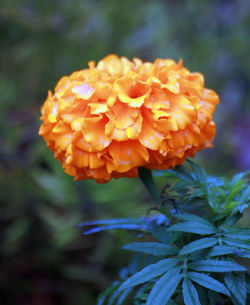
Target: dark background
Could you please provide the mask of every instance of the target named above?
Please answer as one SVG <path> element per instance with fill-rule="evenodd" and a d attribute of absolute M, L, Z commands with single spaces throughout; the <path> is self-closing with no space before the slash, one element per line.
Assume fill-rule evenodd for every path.
<path fill-rule="evenodd" d="M 158 57 L 178 59 L 183 58 L 185 66 L 192 71 L 200 71 L 206 76 L 206 87 L 216 89 L 221 100 L 214 117 L 217 125 L 217 132 L 214 149 L 198 153 L 196 160 L 205 167 L 210 174 L 230 176 L 235 173 L 250 168 L 250 38 L 250 1 L 230 0 L 225 1 L 199 0 L 176 1 L 110 0 L 105 1 L 89 0 L 40 0 L 34 1 L 0 0 L 0 202 L 0 305 L 90 305 L 95 304 L 96 295 L 116 278 L 119 269 L 127 263 L 130 256 L 119 248 L 128 240 L 133 240 L 134 236 L 123 232 L 104 233 L 91 236 L 83 236 L 73 227 L 82 220 L 114 217 L 139 216 L 145 214 L 148 196 L 137 179 L 121 179 L 101 186 L 92 181 L 76 182 L 66 175 L 38 135 L 40 108 L 46 97 L 48 90 L 53 88 L 62 76 L 86 67 L 89 60 L 98 60 L 110 53 L 116 53 L 120 56 L 139 57 L 145 60 L 153 60 Z"/>

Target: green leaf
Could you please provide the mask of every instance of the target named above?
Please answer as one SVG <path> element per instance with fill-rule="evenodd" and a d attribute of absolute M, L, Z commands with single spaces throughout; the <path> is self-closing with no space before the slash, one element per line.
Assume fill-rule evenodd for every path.
<path fill-rule="evenodd" d="M 198 222 L 205 225 L 213 227 L 213 224 L 210 222 L 196 215 L 188 213 L 180 213 L 182 214 L 177 214 L 173 216 L 176 217 L 176 218 L 190 222 Z"/>
<path fill-rule="evenodd" d="M 197 271 L 214 272 L 222 272 L 241 271 L 246 271 L 246 268 L 236 263 L 230 261 L 220 260 L 210 259 L 206 259 L 208 260 L 202 260 L 190 263 L 188 266 L 192 269 Z"/>
<path fill-rule="evenodd" d="M 238 303 L 240 302 L 233 296 L 235 295 L 231 295 L 230 297 L 233 304 L 234 305 L 242 305 L 242 303 Z M 245 305 L 245 304 L 244 303 L 244 305 Z"/>
<path fill-rule="evenodd" d="M 133 287 L 129 288 L 123 291 L 117 300 L 115 305 L 121 305 L 125 300 L 131 291 L 132 291 Z"/>
<path fill-rule="evenodd" d="M 189 279 L 185 278 L 183 282 L 182 289 L 183 293 L 183 297 L 185 305 L 201 305 L 201 302 L 200 304 L 198 293 L 196 289 L 192 283 Z"/>
<path fill-rule="evenodd" d="M 218 239 L 216 238 L 212 238 L 212 237 L 210 238 L 204 238 L 194 241 L 183 247 L 179 253 L 179 255 L 183 255 L 187 254 L 203 249 L 211 247 L 215 245 L 218 241 Z"/>
<path fill-rule="evenodd" d="M 245 186 L 245 185 L 244 181 L 241 180 L 237 182 L 232 186 L 232 188 L 229 193 L 227 197 L 227 202 L 233 201 L 232 200 Z"/>
<path fill-rule="evenodd" d="M 250 251 L 246 251 L 242 250 L 239 251 L 240 250 L 236 251 L 235 255 L 239 257 L 246 258 L 250 258 Z"/>
<path fill-rule="evenodd" d="M 128 244 L 123 247 L 123 249 L 129 250 L 132 251 L 143 252 L 143 253 L 161 256 L 162 255 L 173 255 L 177 253 L 178 251 L 176 248 L 162 243 L 152 242 L 137 242 L 129 244 Z"/>
<path fill-rule="evenodd" d="M 228 245 L 233 246 L 244 249 L 250 250 L 250 244 L 243 241 L 234 239 L 224 238 L 223 241 L 225 243 Z"/>
<path fill-rule="evenodd" d="M 174 258 L 169 258 L 160 261 L 154 264 L 152 264 L 146 267 L 140 271 L 130 277 L 120 286 L 119 290 L 123 290 L 123 289 L 138 285 L 139 284 L 146 282 L 158 276 L 159 276 L 173 268 L 178 264 L 179 260 L 180 259 Z"/>
<path fill-rule="evenodd" d="M 250 230 L 246 230 L 232 231 L 227 230 L 225 234 L 224 235 L 226 238 L 238 240 L 239 239 L 243 240 L 250 242 Z"/>
<path fill-rule="evenodd" d="M 158 280 L 152 289 L 147 300 L 146 305 L 166 305 L 169 300 L 174 293 L 181 280 L 183 276 L 183 275 L 179 273 L 181 269 L 182 268 L 178 267 L 169 271 Z"/>
<path fill-rule="evenodd" d="M 164 172 L 165 176 L 173 176 L 180 179 L 181 180 L 190 182 L 194 182 L 195 181 L 193 177 L 189 171 L 184 168 L 186 167 L 182 166 L 176 166 L 174 170 L 169 170 Z"/>
<path fill-rule="evenodd" d="M 177 231 L 193 233 L 203 235 L 207 235 L 214 234 L 216 231 L 213 225 L 206 225 L 199 222 L 184 222 L 182 223 L 174 224 L 168 228 L 168 231 Z"/>
<path fill-rule="evenodd" d="M 97 305 L 103 305 L 106 300 L 106 298 L 110 295 L 115 291 L 116 291 L 116 290 L 120 284 L 117 280 L 116 282 L 113 283 L 112 286 L 109 287 L 102 293 L 101 294 L 98 298 L 98 300 Z"/>
<path fill-rule="evenodd" d="M 243 203 L 248 202 L 246 201 L 250 200 L 250 184 L 242 193 L 240 198 L 240 202 Z"/>
<path fill-rule="evenodd" d="M 224 255 L 236 253 L 237 249 L 235 247 L 225 246 L 214 246 L 211 250 L 208 255 L 210 257 L 218 256 L 222 256 Z"/>
<path fill-rule="evenodd" d="M 120 294 L 120 292 L 117 288 L 117 290 L 115 290 L 109 298 L 107 304 L 108 305 L 112 305 L 116 304 L 114 303 Z"/>
<path fill-rule="evenodd" d="M 229 296 L 229 292 L 225 286 L 221 283 L 208 275 L 203 273 L 191 272 L 190 273 L 189 271 L 188 276 L 191 280 L 204 287 Z"/>
<path fill-rule="evenodd" d="M 148 230 L 151 234 L 154 237 L 158 240 L 166 244 L 172 244 L 175 240 L 179 238 L 179 236 L 183 233 L 177 232 L 176 233 L 167 231 L 167 227 L 162 227 L 158 225 L 155 224 L 151 224 L 148 229 Z M 179 235 L 176 237 L 177 233 Z"/>
<path fill-rule="evenodd" d="M 224 208 L 225 206 L 225 211 L 227 212 L 232 211 L 235 207 L 240 205 L 240 202 L 238 201 L 232 200 L 230 201 L 226 204 L 225 204 Z"/>
<path fill-rule="evenodd" d="M 234 176 L 231 181 L 231 183 L 232 185 L 243 179 L 244 176 L 248 174 L 248 172 L 241 172 L 243 173 L 239 173 L 235 175 Z"/>
<path fill-rule="evenodd" d="M 236 273 L 226 273 L 224 279 L 227 286 L 230 291 L 239 302 L 241 305 L 245 305 L 246 303 L 246 286 L 245 275 Z"/>
<path fill-rule="evenodd" d="M 138 173 L 141 180 L 144 185 L 150 193 L 157 203 L 161 205 L 162 204 L 160 196 L 155 184 L 155 182 L 154 182 L 151 170 L 141 167 L 138 168 Z"/>

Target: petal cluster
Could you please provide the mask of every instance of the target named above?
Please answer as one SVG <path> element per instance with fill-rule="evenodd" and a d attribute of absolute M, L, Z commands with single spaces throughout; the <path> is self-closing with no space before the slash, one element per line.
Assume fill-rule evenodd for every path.
<path fill-rule="evenodd" d="M 201 73 L 192 73 L 184 67 L 181 60 L 177 63 L 170 59 L 156 59 L 154 63 L 144 62 L 137 58 L 131 61 L 124 57 L 119 58 L 115 55 L 109 55 L 97 63 L 90 61 L 88 69 L 77 71 L 68 76 L 62 77 L 55 88 L 54 93 L 49 91 L 48 96 L 41 109 L 43 122 L 39 131 L 56 158 L 60 161 L 66 173 L 75 177 L 75 180 L 94 179 L 100 183 L 108 182 L 111 178 L 128 177 L 138 177 L 138 167 L 145 167 L 151 169 L 167 169 L 183 163 L 188 156 L 193 157 L 197 151 L 207 147 L 211 147 L 215 132 L 215 125 L 212 119 L 212 115 L 219 100 L 218 96 L 214 91 L 204 88 L 204 79 Z"/>

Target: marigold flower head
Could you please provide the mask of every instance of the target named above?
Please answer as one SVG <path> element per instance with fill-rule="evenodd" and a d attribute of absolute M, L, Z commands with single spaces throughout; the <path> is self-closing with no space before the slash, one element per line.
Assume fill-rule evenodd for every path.
<path fill-rule="evenodd" d="M 215 125 L 212 119 L 212 115 L 220 99 L 214 91 L 204 88 L 204 76 L 199 73 L 192 73 L 184 67 L 181 60 L 177 63 L 170 59 L 157 59 L 153 62 L 143 62 L 136 57 L 131 61 L 124 57 L 119 58 L 115 55 L 109 55 L 95 65 L 94 61 L 89 62 L 89 69 L 77 71 L 68 76 L 62 77 L 55 88 L 55 92 L 48 91 L 48 96 L 41 110 L 43 123 L 39 131 L 56 158 L 60 161 L 66 173 L 75 177 L 75 180 L 94 179 L 100 183 L 108 182 L 111 178 L 128 177 L 138 177 L 138 167 L 144 167 L 150 169 L 167 169 L 183 163 L 188 156 L 193 157 L 197 151 L 207 147 L 212 147 L 212 143 L 215 133 Z"/>

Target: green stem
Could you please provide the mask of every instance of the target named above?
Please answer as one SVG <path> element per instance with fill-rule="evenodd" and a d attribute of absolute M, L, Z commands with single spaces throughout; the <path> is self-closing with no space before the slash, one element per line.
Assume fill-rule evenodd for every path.
<path fill-rule="evenodd" d="M 152 174 L 151 170 L 144 168 L 140 167 L 138 170 L 139 176 L 142 182 L 151 195 L 159 205 L 159 208 L 162 204 L 161 199 L 155 184 Z"/>

